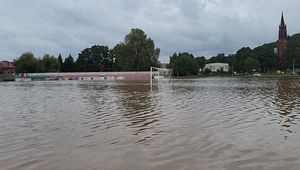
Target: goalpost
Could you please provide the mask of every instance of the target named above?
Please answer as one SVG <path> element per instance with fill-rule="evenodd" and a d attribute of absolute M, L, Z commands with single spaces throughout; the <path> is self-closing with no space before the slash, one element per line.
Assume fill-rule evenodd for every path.
<path fill-rule="evenodd" d="M 156 80 L 158 85 L 161 80 L 168 80 L 170 81 L 172 77 L 173 71 L 172 69 L 161 68 L 155 67 L 150 67 L 150 86 L 154 85 L 153 84 L 153 81 Z"/>

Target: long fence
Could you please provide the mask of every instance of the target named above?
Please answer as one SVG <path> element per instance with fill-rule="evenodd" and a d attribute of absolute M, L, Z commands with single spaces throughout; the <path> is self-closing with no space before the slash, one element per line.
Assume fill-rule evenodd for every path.
<path fill-rule="evenodd" d="M 17 80 L 33 80 L 31 81 L 40 80 L 149 80 L 150 78 L 150 72 L 74 72 L 72 73 L 26 73 L 18 74 L 17 76 Z"/>

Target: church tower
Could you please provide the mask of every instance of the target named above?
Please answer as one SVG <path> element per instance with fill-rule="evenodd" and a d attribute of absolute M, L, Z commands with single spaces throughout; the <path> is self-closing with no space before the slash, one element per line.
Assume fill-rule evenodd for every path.
<path fill-rule="evenodd" d="M 285 51 L 287 47 L 288 38 L 286 25 L 285 25 L 283 13 L 282 11 L 281 22 L 279 28 L 279 34 L 277 44 L 277 51 L 279 58 L 282 58 Z"/>

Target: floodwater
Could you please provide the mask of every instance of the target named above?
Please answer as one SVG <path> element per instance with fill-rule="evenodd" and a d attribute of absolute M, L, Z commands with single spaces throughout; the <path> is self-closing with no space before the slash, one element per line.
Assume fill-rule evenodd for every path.
<path fill-rule="evenodd" d="M 73 81 L 39 82 L 5 82 L 0 84 L 0 169 L 22 170 L 27 169 L 33 170 L 62 169 L 145 170 L 226 169 L 232 170 L 239 169 L 300 169 L 300 78 L 295 77 L 263 78 L 205 78 L 194 80 L 175 80 L 171 82 L 161 82 L 159 86 L 155 86 L 150 91 L 149 82 L 125 81 L 116 82 L 94 81 L 89 82 Z"/>

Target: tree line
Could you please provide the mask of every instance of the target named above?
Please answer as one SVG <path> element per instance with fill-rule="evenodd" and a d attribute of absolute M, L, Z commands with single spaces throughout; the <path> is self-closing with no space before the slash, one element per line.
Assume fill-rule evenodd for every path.
<path fill-rule="evenodd" d="M 175 53 L 170 57 L 169 68 L 173 68 L 176 75 L 182 76 L 193 75 L 197 75 L 200 67 L 204 73 L 209 73 L 209 70 L 203 70 L 205 64 L 214 63 L 228 63 L 230 67 L 230 72 L 246 73 L 261 72 L 265 72 L 263 73 L 274 71 L 277 69 L 277 56 L 274 52 L 274 49 L 272 45 L 264 45 L 259 47 L 252 49 L 248 47 L 244 47 L 237 51 L 236 54 L 226 55 L 223 53 L 219 53 L 219 54 L 208 59 L 203 56 L 198 57 L 194 57 L 194 55 L 187 53 L 181 53 L 177 54 Z"/>
<path fill-rule="evenodd" d="M 76 61 L 71 54 L 63 60 L 61 54 L 57 57 L 46 54 L 41 58 L 36 58 L 33 53 L 29 52 L 25 52 L 18 58 L 14 60 L 14 64 L 16 67 L 16 73 L 27 73 L 50 72 L 83 72 L 116 71 L 148 71 L 151 66 L 155 67 L 159 67 L 160 64 L 158 59 L 160 53 L 160 49 L 155 47 L 154 41 L 149 37 L 145 33 L 143 30 L 136 28 L 131 30 L 131 32 L 126 35 L 123 42 L 121 42 L 111 49 L 107 46 L 101 45 L 94 45 L 90 47 L 85 49 L 79 53 Z"/>
<path fill-rule="evenodd" d="M 14 60 L 17 73 L 54 72 L 82 72 L 115 71 L 148 71 L 150 67 L 160 67 L 159 57 L 160 49 L 155 47 L 154 41 L 149 37 L 145 33 L 143 30 L 136 28 L 130 31 L 125 37 L 123 42 L 121 42 L 111 49 L 107 46 L 99 45 L 95 45 L 85 49 L 79 53 L 76 61 L 71 54 L 63 60 L 63 58 L 60 54 L 57 58 L 46 53 L 42 58 L 36 58 L 33 53 L 29 52 L 23 53 L 18 59 Z M 296 68 L 300 68 L 300 34 L 296 34 L 288 38 L 288 46 L 283 57 L 285 61 L 279 60 L 278 55 L 273 51 L 276 46 L 276 42 L 262 45 L 252 49 L 248 47 L 244 47 L 240 49 L 234 54 L 227 55 L 221 53 L 208 59 L 203 56 L 196 57 L 192 54 L 186 52 L 182 53 L 174 53 L 171 57 L 167 68 L 173 68 L 175 75 L 183 76 L 194 75 L 198 74 L 199 68 L 203 69 L 204 65 L 210 63 L 228 63 L 230 66 L 230 72 L 245 73 L 251 73 L 255 72 L 268 73 L 278 70 L 285 70 L 293 67 L 293 63 Z"/>
<path fill-rule="evenodd" d="M 14 64 L 16 68 L 16 72 L 19 73 L 27 73 L 46 72 L 56 72 L 59 68 L 59 66 L 57 58 L 48 54 L 46 54 L 41 58 L 36 58 L 33 53 L 29 52 L 25 52 L 27 53 L 23 53 L 17 60 L 14 60 Z"/>
<path fill-rule="evenodd" d="M 269 73 L 276 72 L 276 70 L 286 71 L 288 69 L 292 70 L 293 64 L 295 68 L 300 68 L 300 34 L 296 34 L 288 38 L 288 43 L 287 48 L 281 60 L 275 52 L 277 43 L 275 42 L 256 47 L 252 49 L 248 47 L 244 47 L 240 49 L 234 54 L 226 55 L 223 53 L 221 53 L 208 59 L 204 56 L 194 57 L 194 55 L 187 53 L 175 53 L 170 57 L 170 61 L 168 67 L 174 69 L 175 75 L 183 76 L 190 75 L 197 75 L 200 67 L 205 74 L 205 70 L 203 70 L 205 64 L 212 63 L 228 63 L 230 67 L 230 72 L 245 73 L 254 73 L 252 72 Z"/>

